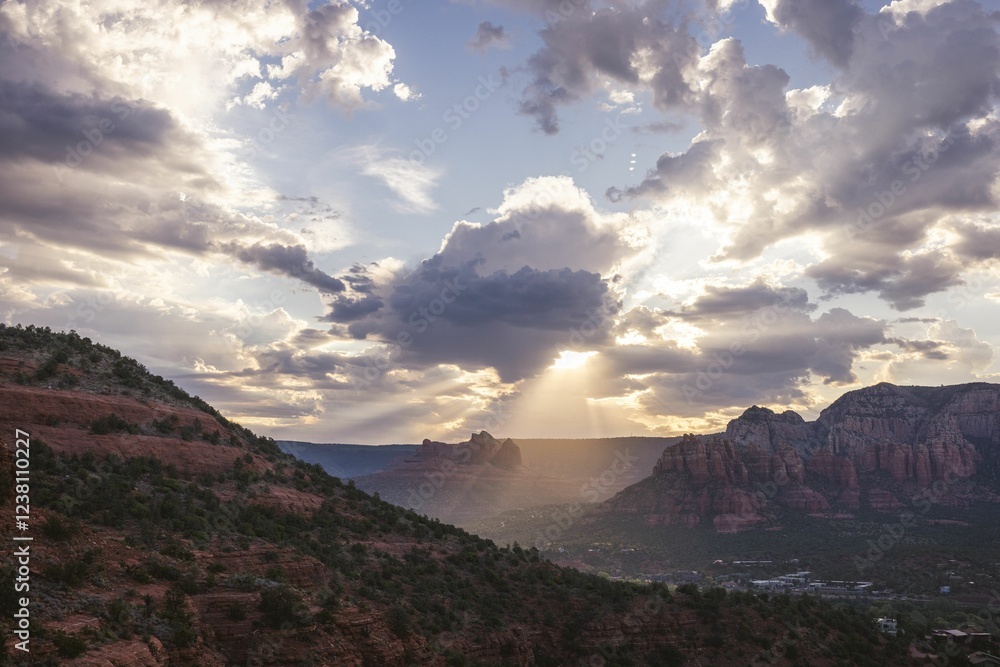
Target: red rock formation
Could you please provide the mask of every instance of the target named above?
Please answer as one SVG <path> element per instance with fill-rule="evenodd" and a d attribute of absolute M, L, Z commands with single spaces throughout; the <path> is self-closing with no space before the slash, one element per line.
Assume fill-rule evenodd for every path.
<path fill-rule="evenodd" d="M 284 580 L 294 585 L 302 587 L 317 587 L 325 584 L 328 574 L 324 565 L 315 558 L 298 554 L 291 548 L 280 548 L 258 543 L 252 543 L 247 549 L 236 551 L 226 551 L 220 548 L 204 551 L 195 552 L 197 562 L 206 567 L 213 565 L 222 568 L 223 576 L 243 573 L 262 578 L 268 577 L 269 571 L 278 570 L 283 573 Z"/>
<path fill-rule="evenodd" d="M 832 505 L 855 508 L 865 502 L 875 509 L 892 510 L 902 506 L 899 497 L 909 497 L 934 482 L 973 478 L 986 456 L 1000 461 L 1000 385 L 966 385 L 940 388 L 902 387 L 883 384 L 843 395 L 810 424 L 791 411 L 780 414 L 755 406 L 727 425 L 726 438 L 686 436 L 677 445 L 666 448 L 653 473 L 675 475 L 675 484 L 687 484 L 687 489 L 670 491 L 670 499 L 655 506 L 649 524 L 696 524 L 710 517 L 719 530 L 734 530 L 754 525 L 773 513 L 772 503 L 800 511 L 825 511 Z M 705 489 L 736 488 L 768 498 L 761 507 L 724 508 Z M 982 487 L 970 497 L 993 497 L 988 488 Z M 629 511 L 640 511 L 639 506 L 654 504 L 644 500 Z M 888 479 L 896 491 L 880 487 Z M 952 503 L 953 495 L 942 500 Z"/>
<path fill-rule="evenodd" d="M 168 664 L 168 656 L 163 646 L 156 637 L 151 637 L 147 642 L 139 640 L 121 641 L 100 646 L 88 651 L 84 656 L 73 660 L 65 661 L 61 663 L 70 667 L 160 667 Z"/>
<path fill-rule="evenodd" d="M 903 507 L 902 503 L 890 492 L 884 489 L 876 488 L 870 488 L 867 493 L 867 497 L 868 503 L 873 509 L 885 511 L 899 509 Z"/>
<path fill-rule="evenodd" d="M 797 485 L 793 486 L 790 485 L 782 488 L 777 501 L 782 505 L 789 508 L 809 512 L 814 512 L 829 510 L 829 504 L 824 496 L 810 488 L 806 486 Z"/>
<path fill-rule="evenodd" d="M 512 439 L 507 438 L 496 452 L 491 461 L 492 464 L 498 467 L 506 469 L 514 469 L 519 468 L 522 464 L 521 451 Z"/>
<path fill-rule="evenodd" d="M 847 458 L 835 455 L 828 450 L 815 452 L 807 461 L 806 466 L 808 475 L 824 478 L 845 489 L 857 489 L 857 477 L 853 463 Z"/>

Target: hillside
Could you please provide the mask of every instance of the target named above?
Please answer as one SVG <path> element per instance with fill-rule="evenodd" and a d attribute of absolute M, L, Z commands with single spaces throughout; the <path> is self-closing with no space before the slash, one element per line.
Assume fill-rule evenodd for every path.
<path fill-rule="evenodd" d="M 71 334 L 0 325 L 0 425 L 3 514 L 15 514 L 10 480 L 16 428 L 30 435 L 31 665 L 498 665 L 744 665 L 764 654 L 773 665 L 904 665 L 905 645 L 876 634 L 868 617 L 809 598 L 772 600 L 748 594 L 613 582 L 550 564 L 534 548 L 500 547 L 461 530 L 386 503 L 281 452 L 272 440 L 254 435 L 120 353 Z M 3 564 L 0 606 L 3 618 L 11 619 L 18 602 L 13 593 L 14 563 L 9 553 Z M 13 634 L 7 630 L 4 663 L 20 664 Z M 0 538 L 11 544 L 12 521 L 4 520 Z"/>

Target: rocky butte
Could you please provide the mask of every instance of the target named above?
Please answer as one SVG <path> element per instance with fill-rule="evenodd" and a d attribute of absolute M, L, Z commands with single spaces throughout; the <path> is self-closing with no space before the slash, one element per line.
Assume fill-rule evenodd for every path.
<path fill-rule="evenodd" d="M 697 525 L 709 520 L 718 531 L 729 532 L 776 524 L 779 511 L 787 509 L 816 513 L 864 508 L 893 511 L 923 494 L 932 493 L 936 502 L 956 507 L 974 501 L 1000 502 L 996 477 L 1000 447 L 1000 385 L 981 383 L 936 387 L 903 387 L 885 383 L 847 393 L 824 410 L 813 423 L 790 411 L 779 413 L 754 405 L 728 424 L 725 434 L 709 436 L 686 435 L 678 445 L 668 448 L 654 467 L 654 475 L 620 493 L 602 508 L 602 513 L 619 512 L 642 515 L 649 525 Z"/>

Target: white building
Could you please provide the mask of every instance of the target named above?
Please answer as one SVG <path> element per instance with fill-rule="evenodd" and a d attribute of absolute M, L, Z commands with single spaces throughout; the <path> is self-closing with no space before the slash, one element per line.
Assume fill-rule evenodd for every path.
<path fill-rule="evenodd" d="M 898 633 L 897 623 L 896 619 L 884 618 L 880 618 L 876 620 L 876 627 L 878 631 L 883 633 L 892 637 L 896 637 Z"/>

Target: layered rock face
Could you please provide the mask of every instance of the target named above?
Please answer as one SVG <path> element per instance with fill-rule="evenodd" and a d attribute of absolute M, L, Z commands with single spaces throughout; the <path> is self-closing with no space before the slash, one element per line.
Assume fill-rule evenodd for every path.
<path fill-rule="evenodd" d="M 937 480 L 949 482 L 954 478 L 967 478 L 976 474 L 979 465 L 994 466 L 997 462 L 997 445 L 1000 440 L 1000 386 L 981 383 L 938 388 L 918 387 L 899 387 L 886 383 L 846 394 L 821 413 L 815 424 L 816 449 L 826 450 L 850 460 L 859 473 L 886 472 L 898 483 L 912 481 L 923 486 Z"/>
<path fill-rule="evenodd" d="M 736 530 L 766 524 L 781 507 L 815 513 L 837 508 L 899 509 L 933 484 L 940 502 L 949 503 L 952 488 L 964 482 L 963 497 L 997 498 L 993 483 L 977 473 L 1000 465 L 1000 385 L 980 383 L 947 387 L 899 387 L 885 383 L 845 394 L 809 423 L 790 410 L 780 414 L 755 405 L 729 424 L 723 436 L 685 436 L 678 445 L 668 448 L 654 467 L 654 477 L 664 478 L 657 484 L 642 482 L 622 492 L 607 505 L 632 513 L 644 514 L 652 525 L 694 525 L 709 519 L 718 530 Z"/>

